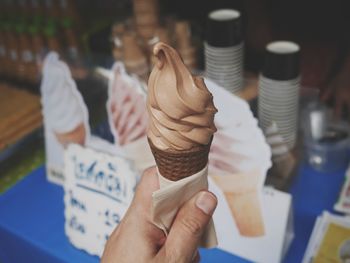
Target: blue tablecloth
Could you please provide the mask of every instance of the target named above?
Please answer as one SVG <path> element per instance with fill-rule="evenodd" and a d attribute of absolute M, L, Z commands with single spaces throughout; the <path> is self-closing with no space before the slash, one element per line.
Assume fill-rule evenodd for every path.
<path fill-rule="evenodd" d="M 7 192 L 0 196 L 0 262 L 4 263 L 29 262 L 48 262 L 53 263 L 58 262 L 81 263 L 98 262 L 98 258 L 76 249 L 69 243 L 64 233 L 63 200 L 63 191 L 61 187 L 48 183 L 45 178 L 45 169 L 41 167 L 28 176 Z M 339 192 L 344 176 L 344 171 L 330 175 L 318 173 L 307 167 L 301 167 L 299 174 L 291 189 L 294 200 L 295 232 L 296 236 L 285 260 L 288 263 L 296 263 L 301 261 L 304 252 L 316 217 L 325 209 L 331 210 Z M 237 257 L 216 249 L 209 250 L 201 249 L 202 262 L 248 262 Z"/>

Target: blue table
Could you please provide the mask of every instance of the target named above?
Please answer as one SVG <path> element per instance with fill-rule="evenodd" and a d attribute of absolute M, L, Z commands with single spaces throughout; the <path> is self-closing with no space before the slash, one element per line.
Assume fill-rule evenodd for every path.
<path fill-rule="evenodd" d="M 0 197 L 0 263 L 31 262 L 39 263 L 44 262 L 71 262 L 94 263 L 98 262 L 98 258 L 76 249 L 70 244 L 64 234 L 63 199 L 63 189 L 46 181 L 44 167 L 40 167 L 7 192 Z M 296 237 L 284 262 L 291 263 L 301 262 L 315 219 L 324 209 L 331 210 L 339 192 L 344 176 L 344 171 L 328 175 L 318 173 L 307 167 L 302 167 L 299 172 L 299 176 L 293 185 L 291 192 L 294 197 L 295 231 Z M 208 250 L 201 249 L 202 262 L 248 262 L 244 260 L 217 249 Z"/>

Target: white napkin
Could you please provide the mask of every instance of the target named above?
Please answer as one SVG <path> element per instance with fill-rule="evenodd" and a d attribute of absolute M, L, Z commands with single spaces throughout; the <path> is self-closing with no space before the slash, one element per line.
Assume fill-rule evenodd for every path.
<path fill-rule="evenodd" d="M 158 172 L 160 189 L 154 192 L 152 196 L 153 201 L 152 214 L 153 222 L 167 235 L 169 232 L 174 219 L 178 211 L 182 205 L 200 191 L 208 188 L 208 167 L 206 166 L 203 170 L 193 175 L 177 181 L 171 181 L 165 178 Z M 209 248 L 217 246 L 217 240 L 213 221 L 211 220 L 202 237 L 200 244 L 201 247 Z"/>

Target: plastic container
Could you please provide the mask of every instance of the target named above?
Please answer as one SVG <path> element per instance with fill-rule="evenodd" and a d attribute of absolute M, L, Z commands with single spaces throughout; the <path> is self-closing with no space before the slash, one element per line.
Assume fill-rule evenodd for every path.
<path fill-rule="evenodd" d="M 326 123 L 326 127 L 321 137 L 315 139 L 310 136 L 304 136 L 305 153 L 305 157 L 307 162 L 316 170 L 323 172 L 329 173 L 346 169 L 348 165 L 350 153 L 349 149 L 350 141 L 350 131 L 349 127 L 346 123 L 340 122 L 335 122 L 331 123 Z"/>

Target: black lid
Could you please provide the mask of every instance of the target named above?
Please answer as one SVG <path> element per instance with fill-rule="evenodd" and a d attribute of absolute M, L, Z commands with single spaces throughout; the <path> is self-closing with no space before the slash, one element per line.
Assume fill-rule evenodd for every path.
<path fill-rule="evenodd" d="M 220 10 L 215 10 L 209 13 L 207 19 L 206 38 L 206 42 L 210 45 L 216 47 L 225 47 L 234 46 L 241 43 L 243 38 L 242 30 L 242 26 L 241 15 L 239 11 L 232 9 L 218 9 Z"/>
<path fill-rule="evenodd" d="M 285 41 L 277 41 L 269 43 L 266 47 L 266 51 L 264 64 L 262 72 L 262 75 L 269 79 L 278 80 L 289 80 L 294 79 L 298 77 L 300 73 L 300 64 L 299 66 L 300 58 L 300 50 L 299 45 L 293 42 Z"/>

